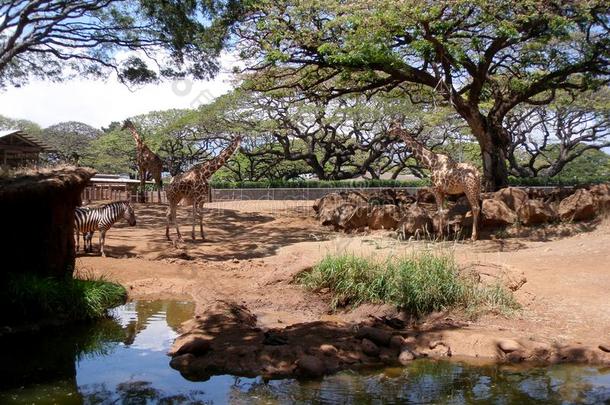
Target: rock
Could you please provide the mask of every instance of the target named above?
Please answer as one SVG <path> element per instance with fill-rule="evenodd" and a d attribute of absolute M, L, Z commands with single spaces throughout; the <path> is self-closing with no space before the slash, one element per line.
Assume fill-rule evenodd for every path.
<path fill-rule="evenodd" d="M 534 225 L 553 221 L 558 217 L 555 211 L 550 205 L 539 200 L 526 200 L 520 207 L 517 213 L 519 220 L 525 225 Z"/>
<path fill-rule="evenodd" d="M 425 188 L 423 189 L 418 189 L 416 193 L 416 201 L 419 203 L 436 203 L 436 200 L 434 195 L 429 188 Z"/>
<path fill-rule="evenodd" d="M 345 203 L 336 209 L 335 213 L 334 224 L 346 231 L 357 230 L 366 227 L 368 223 L 368 208 L 365 206 L 356 206 L 351 203 Z"/>
<path fill-rule="evenodd" d="M 188 353 L 192 354 L 195 356 L 200 356 L 206 353 L 210 350 L 211 346 L 210 341 L 199 336 L 190 336 L 188 335 L 182 339 L 185 341 L 172 353 L 169 355 L 176 356 Z"/>
<path fill-rule="evenodd" d="M 505 353 L 509 353 L 522 349 L 522 346 L 517 342 L 513 340 L 508 339 L 504 339 L 497 342 L 497 347 Z"/>
<path fill-rule="evenodd" d="M 383 190 L 370 192 L 366 193 L 367 200 L 369 205 L 396 205 L 396 192 L 392 189 L 381 189 Z"/>
<path fill-rule="evenodd" d="M 396 362 L 397 356 L 397 350 L 388 348 L 380 348 L 379 353 L 379 357 L 382 362 L 386 364 L 393 364 Z"/>
<path fill-rule="evenodd" d="M 192 361 L 196 357 L 192 354 L 188 353 L 180 355 L 179 355 L 172 358 L 170 362 L 170 367 L 171 367 L 178 370 L 183 369 L 189 366 Z"/>
<path fill-rule="evenodd" d="M 335 346 L 328 344 L 323 344 L 320 346 L 320 350 L 324 355 L 328 356 L 332 356 L 337 355 L 338 351 L 338 350 Z"/>
<path fill-rule="evenodd" d="M 416 201 L 415 197 L 405 190 L 397 190 L 395 193 L 396 204 L 400 207 L 405 207 L 415 202 Z"/>
<path fill-rule="evenodd" d="M 510 225 L 516 222 L 517 216 L 503 201 L 496 199 L 487 199 L 482 201 L 481 225 L 484 227 L 494 227 Z"/>
<path fill-rule="evenodd" d="M 310 355 L 301 355 L 296 362 L 297 370 L 298 374 L 303 376 L 310 377 L 320 377 L 324 375 L 326 370 L 324 364 L 322 360 L 314 356 Z"/>
<path fill-rule="evenodd" d="M 562 200 L 559 205 L 558 213 L 562 221 L 573 221 L 590 219 L 594 217 L 596 212 L 596 205 L 592 194 L 588 190 L 582 189 L 578 189 L 570 196 Z"/>
<path fill-rule="evenodd" d="M 317 215 L 319 220 L 322 225 L 337 225 L 336 221 L 339 216 L 336 212 L 338 208 L 344 204 L 349 203 L 352 207 L 365 206 L 368 204 L 367 200 L 360 192 L 341 192 L 339 193 L 330 193 L 314 202 L 313 207 Z"/>
<path fill-rule="evenodd" d="M 590 186 L 589 190 L 593 196 L 597 209 L 599 212 L 610 210 L 610 184 L 596 184 L 598 185 Z"/>
<path fill-rule="evenodd" d="M 527 192 L 521 189 L 513 187 L 509 187 L 496 191 L 498 192 L 493 193 L 493 199 L 503 202 L 510 210 L 514 211 L 518 211 L 521 206 L 525 202 L 529 199 Z"/>
<path fill-rule="evenodd" d="M 361 339 L 365 338 L 373 342 L 378 345 L 383 346 L 388 346 L 390 342 L 392 336 L 390 332 L 377 328 L 368 326 L 360 327 L 356 334 L 356 337 Z"/>
<path fill-rule="evenodd" d="M 425 209 L 424 209 L 416 203 L 408 207 L 403 213 L 403 215 L 398 225 L 399 232 L 401 233 L 402 237 L 406 239 L 410 236 L 416 236 L 425 235 L 432 232 L 432 220 Z"/>
<path fill-rule="evenodd" d="M 368 214 L 368 224 L 369 228 L 373 230 L 384 229 L 396 229 L 400 216 L 399 208 L 395 205 L 381 205 L 379 206 L 372 206 Z"/>
<path fill-rule="evenodd" d="M 408 349 L 403 349 L 399 355 L 398 357 L 398 361 L 403 365 L 407 365 L 412 361 L 414 360 L 416 356 L 413 352 Z"/>
<path fill-rule="evenodd" d="M 601 344 L 597 347 L 601 350 L 605 352 L 610 352 L 610 344 Z"/>
<path fill-rule="evenodd" d="M 400 349 L 404 343 L 405 341 L 403 337 L 398 335 L 393 335 L 395 336 L 392 336 L 389 343 L 389 347 L 391 348 Z"/>
<path fill-rule="evenodd" d="M 378 355 L 380 351 L 379 347 L 374 343 L 370 340 L 365 338 L 363 340 L 362 338 L 361 346 L 362 350 L 365 354 L 369 356 L 373 356 L 373 357 Z"/>

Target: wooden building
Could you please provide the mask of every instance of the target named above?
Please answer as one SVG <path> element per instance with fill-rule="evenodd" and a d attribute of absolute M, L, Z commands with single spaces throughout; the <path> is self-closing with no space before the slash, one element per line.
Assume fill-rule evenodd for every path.
<path fill-rule="evenodd" d="M 5 130 L 0 132 L 0 165 L 7 167 L 18 167 L 38 164 L 39 160 L 39 156 L 41 152 L 52 152 L 53 148 L 36 137 L 28 134 L 20 130 Z"/>

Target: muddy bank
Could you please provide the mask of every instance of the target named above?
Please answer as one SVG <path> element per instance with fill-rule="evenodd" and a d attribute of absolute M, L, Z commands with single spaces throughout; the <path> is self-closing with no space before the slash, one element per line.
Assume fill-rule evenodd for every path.
<path fill-rule="evenodd" d="M 399 365 L 405 365 L 417 358 L 428 357 L 437 359 L 455 356 L 464 359 L 477 356 L 494 359 L 499 362 L 549 364 L 573 362 L 610 365 L 610 347 L 602 346 L 596 348 L 579 345 L 567 346 L 554 346 L 547 343 L 525 340 L 515 340 L 500 336 L 495 337 L 462 329 L 468 325 L 452 320 L 436 321 L 431 323 L 415 324 L 398 318 L 374 317 L 360 323 L 345 323 L 320 321 L 294 324 L 283 328 L 264 328 L 258 325 L 256 316 L 244 306 L 220 300 L 201 315 L 183 325 L 185 333 L 176 340 L 170 352 L 172 359 L 170 364 L 187 378 L 193 380 L 206 380 L 214 375 L 225 374 L 244 376 L 261 376 L 268 378 L 318 377 L 346 369 Z"/>

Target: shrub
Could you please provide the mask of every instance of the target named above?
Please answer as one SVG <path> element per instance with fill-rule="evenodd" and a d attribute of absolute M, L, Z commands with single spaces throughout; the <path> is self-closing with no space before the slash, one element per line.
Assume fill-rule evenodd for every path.
<path fill-rule="evenodd" d="M 333 307 L 348 305 L 356 306 L 364 302 L 393 304 L 417 316 L 450 307 L 462 307 L 472 314 L 483 308 L 507 312 L 519 308 L 518 304 L 510 293 L 502 285 L 484 286 L 476 282 L 474 276 L 461 273 L 452 255 L 444 254 L 421 253 L 409 256 L 395 257 L 379 260 L 347 254 L 328 256 L 311 270 L 300 274 L 297 281 L 309 289 L 318 290 L 326 287 L 331 293 Z"/>
<path fill-rule="evenodd" d="M 0 304 L 3 321 L 13 324 L 23 323 L 45 319 L 76 320 L 89 320 L 105 316 L 108 309 L 123 304 L 127 295 L 125 290 L 121 285 L 99 280 L 58 279 L 26 274 L 15 276 L 10 276 L 3 285 L 0 294 Z"/>

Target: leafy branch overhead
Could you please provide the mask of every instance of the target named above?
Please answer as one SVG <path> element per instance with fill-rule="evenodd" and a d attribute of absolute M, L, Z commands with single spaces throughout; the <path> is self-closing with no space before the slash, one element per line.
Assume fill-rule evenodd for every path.
<path fill-rule="evenodd" d="M 221 50 L 227 34 L 227 22 L 240 12 L 239 1 L 161 2 L 149 0 L 79 0 L 67 1 L 45 0 L 28 1 L 24 0 L 5 0 L 0 3 L 0 13 L 3 17 L 0 21 L 0 87 L 23 84 L 32 78 L 65 80 L 77 75 L 89 77 L 104 77 L 113 72 L 125 83 L 140 83 L 154 81 L 163 77 L 182 77 L 187 75 L 200 79 L 206 78 L 218 71 L 217 57 Z"/>

